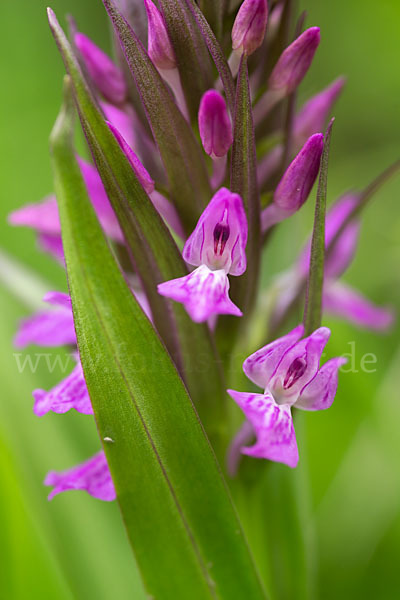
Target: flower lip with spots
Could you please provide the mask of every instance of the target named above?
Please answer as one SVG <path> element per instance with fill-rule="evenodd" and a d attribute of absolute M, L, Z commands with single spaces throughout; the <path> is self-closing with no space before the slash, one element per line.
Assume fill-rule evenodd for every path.
<path fill-rule="evenodd" d="M 321 368 L 319 364 L 322 352 L 330 336 L 330 330 L 322 326 L 306 338 L 300 339 L 304 333 L 304 327 L 300 325 L 287 335 L 272 342 L 251 355 L 244 363 L 243 370 L 251 381 L 265 390 L 263 394 L 246 393 L 229 390 L 227 391 L 243 411 L 246 417 L 253 427 L 257 440 L 254 446 L 241 448 L 242 453 L 283 463 L 295 468 L 298 461 L 298 451 L 291 411 L 292 406 L 305 410 L 314 411 L 329 408 L 334 399 L 338 381 L 338 369 L 347 361 L 341 357 L 330 359 Z"/>

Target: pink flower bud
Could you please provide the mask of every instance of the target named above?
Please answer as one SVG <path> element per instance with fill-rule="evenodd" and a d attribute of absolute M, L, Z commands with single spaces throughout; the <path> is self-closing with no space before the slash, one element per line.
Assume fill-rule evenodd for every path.
<path fill-rule="evenodd" d="M 163 16 L 151 0 L 144 0 L 148 19 L 148 54 L 156 67 L 163 70 L 176 69 L 176 60 L 174 51 L 168 34 Z"/>
<path fill-rule="evenodd" d="M 233 142 L 233 137 L 231 121 L 227 109 L 225 101 L 221 94 L 214 90 L 208 90 L 202 97 L 199 110 L 198 118 L 200 135 L 205 152 L 212 157 L 222 157 L 226 155 Z"/>
<path fill-rule="evenodd" d="M 115 104 L 121 104 L 125 100 L 127 93 L 127 87 L 122 72 L 104 52 L 92 41 L 88 37 L 81 33 L 76 33 L 74 39 L 76 45 L 81 55 L 87 70 L 93 82 L 104 97 L 111 102 Z"/>
<path fill-rule="evenodd" d="M 284 50 L 272 72 L 269 79 L 269 87 L 271 90 L 280 91 L 287 95 L 293 92 L 301 82 L 309 68 L 317 48 L 320 42 L 320 29 L 317 27 L 311 27 L 305 31 L 290 45 Z"/>
<path fill-rule="evenodd" d="M 232 46 L 234 50 L 240 50 L 248 55 L 252 54 L 262 43 L 264 38 L 268 16 L 268 11 L 267 0 L 244 0 L 239 10 L 234 23 L 232 31 Z"/>
<path fill-rule="evenodd" d="M 301 208 L 301 207 L 307 199 L 318 174 L 323 147 L 323 135 L 319 133 L 310 137 L 299 153 L 290 164 L 286 170 L 274 193 L 273 202 L 266 207 L 261 213 L 262 230 L 265 231 L 275 224 L 289 217 Z"/>
<path fill-rule="evenodd" d="M 306 139 L 313 134 L 319 131 L 324 130 L 327 119 L 331 111 L 333 106 L 341 92 L 345 83 L 345 77 L 339 77 L 327 87 L 307 101 L 296 115 L 294 127 L 294 135 L 298 144 L 303 144 Z"/>
<path fill-rule="evenodd" d="M 275 205 L 289 213 L 293 213 L 300 209 L 307 199 L 318 174 L 323 147 L 323 134 L 319 133 L 310 137 L 301 150 L 288 167 L 283 176 L 275 191 L 273 200 Z"/>

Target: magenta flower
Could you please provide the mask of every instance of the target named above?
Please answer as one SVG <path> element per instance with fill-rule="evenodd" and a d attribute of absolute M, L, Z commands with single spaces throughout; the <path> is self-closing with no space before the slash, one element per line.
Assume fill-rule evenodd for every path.
<path fill-rule="evenodd" d="M 232 46 L 233 50 L 250 55 L 263 44 L 268 17 L 268 9 L 267 0 L 244 0 L 237 14 L 232 31 Z"/>
<path fill-rule="evenodd" d="M 165 282 L 158 285 L 158 290 L 160 294 L 182 303 L 193 320 L 197 322 L 205 321 L 213 315 L 222 314 L 229 314 L 241 316 L 241 311 L 228 297 L 229 285 L 228 274 L 236 276 L 242 275 L 246 269 L 246 258 L 245 249 L 247 241 L 247 221 L 242 201 L 239 195 L 232 193 L 227 188 L 221 188 L 214 196 L 200 218 L 194 231 L 186 242 L 183 251 L 183 256 L 186 262 L 197 267 L 192 273 L 183 277 Z"/>
<path fill-rule="evenodd" d="M 271 74 L 269 80 L 269 89 L 276 91 L 280 91 L 283 95 L 287 95 L 293 92 L 301 82 L 308 70 L 312 62 L 315 53 L 320 42 L 320 31 L 319 27 L 311 27 L 305 31 L 291 44 L 286 48 L 280 57 Z"/>
<path fill-rule="evenodd" d="M 89 75 L 91 79 L 103 96 L 112 103 L 117 104 L 123 103 L 127 95 L 127 88 L 122 71 L 118 68 L 108 56 L 95 43 L 82 33 L 78 32 L 74 37 L 75 44 L 81 55 Z"/>
<path fill-rule="evenodd" d="M 55 306 L 57 308 L 40 311 L 27 319 L 22 320 L 15 338 L 14 343 L 16 347 L 22 348 L 30 344 L 34 344 L 42 346 L 55 346 L 69 344 L 76 344 L 76 337 L 73 319 L 71 303 L 70 299 L 68 295 L 60 292 L 50 292 L 42 299 L 47 303 Z"/>
<path fill-rule="evenodd" d="M 32 392 L 35 401 L 33 410 L 36 415 L 40 417 L 51 411 L 59 414 L 63 414 L 73 409 L 82 414 L 93 414 L 91 403 L 83 373 L 82 366 L 78 357 L 78 363 L 72 372 L 62 381 L 49 391 L 37 389 Z"/>
<path fill-rule="evenodd" d="M 301 208 L 308 197 L 318 174 L 323 147 L 323 136 L 320 132 L 309 138 L 299 153 L 289 165 L 275 191 L 273 198 L 273 202 L 264 209 L 261 215 L 262 229 L 265 231 L 275 224 L 289 217 Z"/>
<path fill-rule="evenodd" d="M 225 101 L 221 94 L 214 90 L 209 90 L 202 96 L 198 116 L 199 130 L 201 139 L 205 152 L 213 158 L 225 156 L 232 144 L 233 138 L 232 126 Z"/>
<path fill-rule="evenodd" d="M 227 391 L 243 411 L 246 417 L 253 427 L 257 439 L 254 446 L 240 448 L 243 454 L 284 463 L 293 468 L 298 464 L 298 450 L 291 412 L 291 406 L 310 411 L 323 410 L 330 407 L 335 397 L 338 380 L 338 369 L 347 361 L 342 358 L 333 358 L 319 368 L 321 355 L 330 335 L 330 330 L 322 326 L 305 339 L 300 339 L 304 332 L 304 326 L 300 325 L 286 335 L 265 346 L 247 358 L 243 365 L 244 372 L 251 381 L 264 389 L 264 394 L 246 393 L 229 390 Z"/>
<path fill-rule="evenodd" d="M 56 495 L 67 490 L 84 490 L 93 497 L 106 501 L 111 501 L 115 500 L 116 496 L 115 490 L 105 456 L 103 451 L 101 451 L 87 461 L 68 470 L 62 472 L 50 471 L 45 479 L 44 484 L 54 488 L 47 498 L 50 500 Z"/>

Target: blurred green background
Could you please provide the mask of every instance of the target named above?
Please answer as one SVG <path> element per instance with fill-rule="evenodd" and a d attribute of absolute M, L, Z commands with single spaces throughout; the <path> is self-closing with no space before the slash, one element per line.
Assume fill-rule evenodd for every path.
<path fill-rule="evenodd" d="M 72 413 L 62 416 L 51 414 L 39 420 L 32 413 L 31 389 L 51 387 L 61 378 L 59 368 L 50 374 L 43 361 L 34 373 L 19 373 L 11 342 L 18 319 L 28 313 L 27 306 L 3 286 L 0 291 L 1 364 L 0 441 L 0 598 L 80 599 L 145 598 L 115 504 L 101 503 L 80 492 L 61 495 L 48 505 L 42 481 L 48 469 L 66 469 L 99 449 L 93 419 Z M 354 342 L 357 370 L 363 355 L 371 352 L 377 356 L 376 371 L 342 374 L 337 399 L 328 413 L 309 414 L 306 420 L 308 454 L 310 466 L 313 515 L 317 527 L 316 544 L 319 567 L 319 597 L 325 600 L 340 598 L 375 598 L 391 600 L 399 597 L 398 570 L 400 547 L 400 353 L 398 324 L 388 335 L 375 335 L 334 320 L 325 323 L 335 329 L 329 350 L 332 355 L 350 352 L 349 342 Z M 336 117 L 329 176 L 329 201 L 347 189 L 364 186 L 399 155 L 400 125 L 400 72 L 399 1 L 348 0 L 329 3 L 312 0 L 300 4 L 308 10 L 307 24 L 321 26 L 322 42 L 311 70 L 301 88 L 300 99 L 313 94 L 340 74 L 348 75 L 347 87 L 334 112 Z M 1 250 L 42 275 L 44 289 L 66 289 L 63 271 L 49 258 L 38 251 L 31 231 L 10 228 L 5 221 L 9 211 L 40 199 L 52 190 L 47 139 L 60 104 L 63 67 L 47 25 L 44 0 L 22 0 L 0 3 L 0 49 L 3 90 L 1 96 L 1 201 L 0 210 Z M 357 256 L 345 278 L 375 301 L 400 308 L 400 176 L 384 186 L 366 212 Z M 313 205 L 309 203 L 276 237 L 265 265 L 267 278 L 291 264 L 310 228 Z M 108 48 L 109 32 L 101 0 L 54 0 L 52 7 L 61 19 L 67 12 L 75 15 L 80 29 Z"/>

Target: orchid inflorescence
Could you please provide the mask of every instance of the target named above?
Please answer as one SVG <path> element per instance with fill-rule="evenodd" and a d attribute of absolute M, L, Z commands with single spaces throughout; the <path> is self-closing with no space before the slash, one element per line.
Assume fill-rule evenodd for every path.
<path fill-rule="evenodd" d="M 100 224 L 118 256 L 134 295 L 160 334 L 193 398 L 195 390 L 174 350 L 179 344 L 179 335 L 166 339 L 158 311 L 162 306 L 167 320 L 180 303 L 197 328 L 204 327 L 221 353 L 227 374 L 231 353 L 244 339 L 251 354 L 243 363 L 244 373 L 263 393 L 227 390 L 246 418 L 241 430 L 231 440 L 227 471 L 235 476 L 239 453 L 296 467 L 299 457 L 291 411 L 293 407 L 308 411 L 327 409 L 334 401 L 342 358 L 332 358 L 320 366 L 321 355 L 331 331 L 316 322 L 315 329 L 306 331 L 301 324 L 285 335 L 294 308 L 302 304 L 308 276 L 315 268 L 311 239 L 293 267 L 279 278 L 279 293 L 265 325 L 264 346 L 257 350 L 246 337 L 256 304 L 262 250 L 266 247 L 276 226 L 299 211 L 309 197 L 319 172 L 326 138 L 323 133 L 331 110 L 343 87 L 344 78 L 337 79 L 295 111 L 296 92 L 312 62 L 320 41 L 319 27 L 310 27 L 289 41 L 289 16 L 285 0 L 272 1 L 268 11 L 267 0 L 244 0 L 240 7 L 216 14 L 204 4 L 205 16 L 192 0 L 175 1 L 185 19 L 175 20 L 167 1 L 129 0 L 117 7 L 107 0 L 103 1 L 115 28 L 116 63 L 82 32 L 71 26 L 71 59 L 65 60 L 72 79 L 71 64 L 75 65 L 104 122 L 146 196 L 166 226 L 165 233 L 181 251 L 182 260 L 176 277 L 163 278 L 160 269 L 149 261 L 147 273 L 138 263 L 138 248 L 131 248 L 125 216 L 116 209 L 98 156 L 92 151 L 94 162 L 76 156 L 86 189 Z M 339 280 L 355 254 L 364 194 L 345 194 L 328 210 L 325 234 L 326 259 L 322 295 L 323 309 L 363 327 L 384 331 L 394 319 L 391 310 L 375 306 Z M 94 414 L 78 349 L 71 298 L 65 293 L 49 292 L 43 300 L 53 306 L 22 321 L 15 340 L 17 347 L 73 345 L 76 366 L 66 378 L 49 391 L 34 390 L 34 414 L 64 413 L 73 408 L 83 414 Z M 82 464 L 62 473 L 49 472 L 45 484 L 54 487 L 49 497 L 68 489 L 83 489 L 99 499 L 112 500 L 117 496 L 103 450 Z M 65 266 L 61 227 L 56 197 L 52 196 L 14 211 L 8 219 L 11 224 L 31 227 L 37 232 L 39 245 Z M 148 32 L 131 19 L 130 4 L 148 21 Z M 49 10 L 50 25 L 60 47 L 61 40 L 55 15 Z M 194 52 L 186 52 L 180 41 L 179 23 L 182 40 L 192 34 Z M 172 118 L 162 122 L 165 98 Z M 150 72 L 145 90 L 143 64 Z M 133 262 L 126 261 L 125 245 Z M 130 52 L 142 61 L 129 60 Z M 143 249 L 149 243 L 143 233 Z M 278 337 L 270 339 L 272 330 Z"/>

